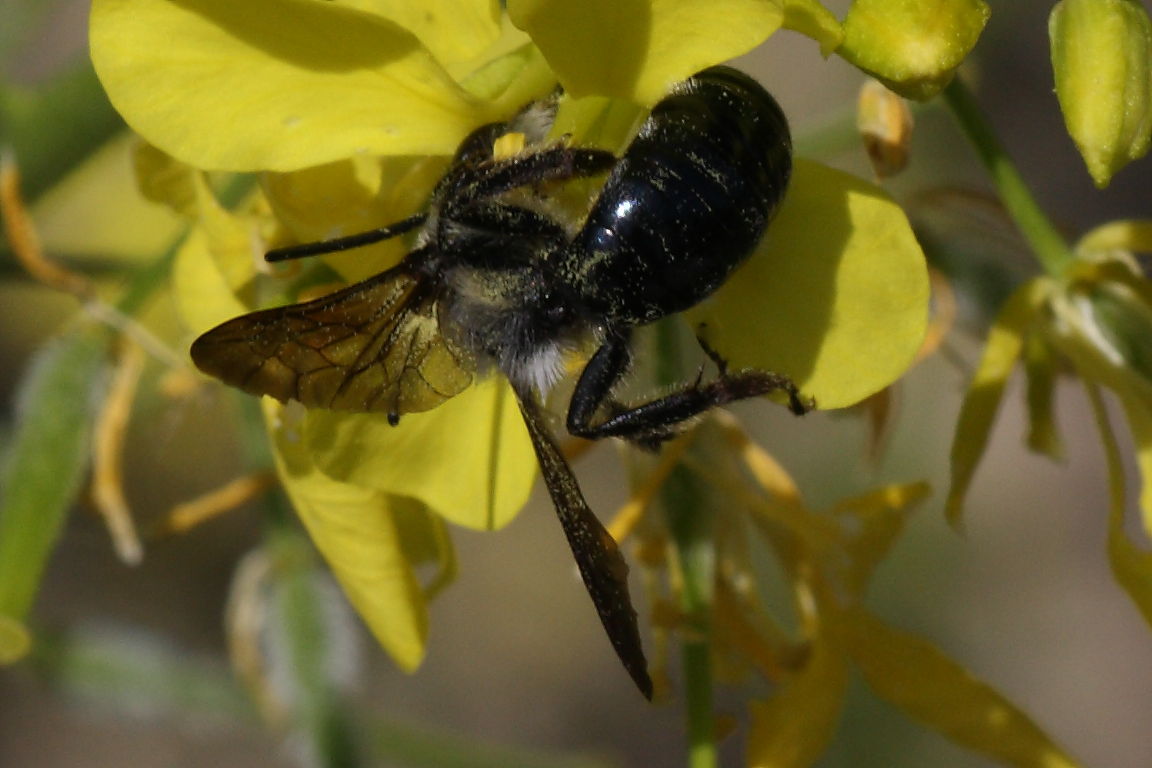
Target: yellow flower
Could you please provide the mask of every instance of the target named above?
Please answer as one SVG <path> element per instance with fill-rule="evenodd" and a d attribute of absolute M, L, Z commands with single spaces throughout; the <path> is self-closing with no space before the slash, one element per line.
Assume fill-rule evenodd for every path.
<path fill-rule="evenodd" d="M 1106 388 L 1118 398 L 1136 446 L 1137 464 L 1144 484 L 1139 497 L 1144 532 L 1152 531 L 1152 284 L 1136 263 L 1133 253 L 1152 251 L 1152 221 L 1116 221 L 1101 226 L 1085 235 L 1076 246 L 1076 256 L 1063 275 L 1038 277 L 1019 288 L 1003 306 L 990 332 L 981 361 L 964 400 L 952 448 L 952 481 L 946 507 L 949 520 L 959 524 L 967 491 L 986 446 L 1009 376 L 1020 362 L 1028 379 L 1029 448 L 1058 458 L 1061 446 L 1053 410 L 1056 374 L 1070 369 L 1082 380 L 1093 406 L 1110 470 L 1109 556 L 1117 580 L 1129 593 L 1148 621 L 1152 624 L 1152 553 L 1137 547 L 1125 529 L 1126 492 L 1121 457 L 1099 390 Z"/>
<path fill-rule="evenodd" d="M 334 237 L 398 221 L 421 207 L 459 141 L 477 125 L 506 118 L 560 84 L 567 90 L 555 128 L 580 142 L 622 151 L 638 115 L 691 73 L 749 51 L 783 26 L 803 30 L 830 51 L 840 43 L 839 25 L 815 0 L 654 0 L 638 3 L 509 0 L 506 14 L 495 0 L 441 0 L 418 4 L 381 0 L 318 3 L 313 0 L 94 0 L 91 18 L 91 50 L 96 67 L 113 103 L 142 137 L 189 169 L 177 196 L 196 222 L 175 269 L 177 303 L 193 335 L 254 306 L 290 301 L 301 287 L 291 269 L 269 275 L 259 258 L 271 246 Z M 266 410 L 281 476 L 307 528 L 376 636 L 404 668 L 414 668 L 423 656 L 430 586 L 417 580 L 413 564 L 431 559 L 452 573 L 441 519 L 476 528 L 499 529 L 524 505 L 536 471 L 531 447 L 504 382 L 480 383 L 428 413 L 407 416 L 399 429 L 377 415 L 310 412 L 271 404 Z M 922 256 L 902 211 L 877 187 L 813 163 L 798 162 L 789 195 L 762 247 L 721 292 L 691 312 L 692 323 L 705 323 L 709 341 L 733 362 L 787 373 L 825 409 L 847 406 L 888 385 L 910 365 L 923 334 L 927 313 L 927 279 Z M 394 241 L 322 259 L 344 282 L 366 278 L 401 259 L 404 244 Z M 258 172 L 260 189 L 239 212 L 224 211 L 214 199 L 201 171 Z"/>
<path fill-rule="evenodd" d="M 860 672 L 871 693 L 893 705 L 906 716 L 979 753 L 1010 764 L 1072 768 L 1075 764 L 1023 711 L 924 638 L 890 624 L 866 607 L 867 593 L 876 572 L 902 534 L 914 508 L 930 494 L 925 483 L 884 486 L 840 501 L 826 511 L 809 508 L 787 471 L 749 437 L 729 414 L 707 419 L 690 437 L 688 460 L 700 476 L 715 475 L 714 486 L 723 488 L 726 502 L 712 514 L 716 562 L 712 616 L 715 668 L 731 677 L 761 676 L 772 683 L 770 695 L 756 694 L 749 702 L 747 766 L 809 766 L 816 762 L 836 735 L 853 666 Z M 759 594 L 757 573 L 769 555 L 778 564 L 787 587 L 787 608 Z M 652 531 L 639 530 L 645 552 L 658 551 L 664 531 L 651 525 Z M 666 610 L 673 627 L 680 618 L 673 610 Z M 701 441 L 708 445 L 693 456 Z M 683 588 L 672 582 L 670 593 Z"/>

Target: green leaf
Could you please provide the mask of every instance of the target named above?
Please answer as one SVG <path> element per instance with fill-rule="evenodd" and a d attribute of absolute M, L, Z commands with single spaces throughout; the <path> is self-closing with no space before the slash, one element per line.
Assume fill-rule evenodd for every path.
<path fill-rule="evenodd" d="M 333 585 L 319 569 L 312 550 L 303 536 L 294 529 L 271 537 L 266 551 L 271 564 L 262 615 L 268 615 L 269 652 L 265 656 L 265 689 L 275 696 L 279 711 L 285 715 L 289 729 L 308 742 L 312 753 L 326 756 L 328 765 L 354 765 L 355 753 L 350 721 L 341 701 L 342 690 L 350 681 L 340 668 L 349 661 L 343 657 L 352 642 L 346 604 L 336 598 Z"/>
<path fill-rule="evenodd" d="M 849 608 L 844 625 L 848 651 L 874 692 L 915 719 L 939 731 L 953 741 L 1006 764 L 1023 768 L 1074 768 L 1077 764 L 1046 736 L 1031 719 L 986 683 L 980 681 L 926 640 L 892 627 L 862 608 Z"/>
<path fill-rule="evenodd" d="M 110 104 L 89 62 L 85 60 L 61 76 L 32 90 L 9 86 L 0 88 L 0 135 L 7 146 L 11 147 L 20 163 L 24 193 L 29 200 L 35 200 L 123 127 L 123 123 Z"/>
<path fill-rule="evenodd" d="M 0 472 L 0 617 L 17 622 L 23 620 L 32 606 L 45 567 L 82 482 L 89 460 L 91 423 L 95 405 L 102 394 L 109 338 L 103 330 L 84 326 L 50 342 L 38 354 L 20 387 L 17 404 L 17 424 Z M 19 635 L 11 631 L 0 632 L 0 639 L 10 643 Z M 12 647 L 0 649 L 0 658 L 13 659 Z"/>
<path fill-rule="evenodd" d="M 1037 310 L 1049 288 L 1049 283 L 1042 278 L 1026 284 L 1009 299 L 990 330 L 980 365 L 964 398 L 951 451 L 951 484 L 945 507 L 947 519 L 955 525 L 959 523 L 966 493 L 986 447 L 1007 380 L 1021 355 L 1026 334 Z"/>
<path fill-rule="evenodd" d="M 88 703 L 112 717 L 144 712 L 159 718 L 185 718 L 196 723 L 227 723 L 229 727 L 257 724 L 258 718 L 251 701 L 237 683 L 234 674 L 216 658 L 207 659 L 175 644 L 171 638 L 108 626 L 79 626 L 62 633 L 44 632 L 33 652 L 30 665 L 56 691 L 70 700 Z"/>

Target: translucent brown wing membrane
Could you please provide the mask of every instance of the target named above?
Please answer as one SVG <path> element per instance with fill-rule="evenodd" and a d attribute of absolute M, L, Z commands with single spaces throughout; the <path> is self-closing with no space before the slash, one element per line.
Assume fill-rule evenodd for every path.
<path fill-rule="evenodd" d="M 637 615 L 631 601 L 627 581 L 628 567 L 615 541 L 588 506 L 580 490 L 576 479 L 545 424 L 533 392 L 517 390 L 517 397 L 548 490 L 582 578 L 616 654 L 645 698 L 652 699 L 653 685 L 648 673 L 637 622 Z"/>
<path fill-rule="evenodd" d="M 402 264 L 396 268 L 313 301 L 250 313 L 218 326 L 195 340 L 190 351 L 194 362 L 202 371 L 251 394 L 271 396 L 281 401 L 296 400 L 308 407 L 345 411 L 402 414 L 429 410 L 464 390 L 473 380 L 474 363 L 446 340 L 438 328 L 435 290 Z"/>

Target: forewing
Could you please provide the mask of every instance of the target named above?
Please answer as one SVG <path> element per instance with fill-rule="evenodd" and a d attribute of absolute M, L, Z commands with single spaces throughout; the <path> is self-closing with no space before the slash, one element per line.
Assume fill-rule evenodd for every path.
<path fill-rule="evenodd" d="M 231 320 L 201 335 L 191 346 L 192 359 L 201 370 L 247 392 L 274 397 L 281 401 L 296 400 L 309 407 L 358 412 L 382 412 L 398 415 L 431 409 L 466 388 L 473 379 L 474 363 L 451 345 L 438 330 L 433 287 L 402 265 L 367 280 L 309 302 L 255 312 Z"/>
<path fill-rule="evenodd" d="M 533 393 L 517 389 L 517 396 L 538 460 L 543 476 L 584 583 L 619 659 L 645 697 L 651 699 L 653 690 L 639 634 L 636 614 L 631 601 L 627 583 L 628 567 L 615 541 L 588 506 L 580 490 L 575 477 L 544 423 Z"/>

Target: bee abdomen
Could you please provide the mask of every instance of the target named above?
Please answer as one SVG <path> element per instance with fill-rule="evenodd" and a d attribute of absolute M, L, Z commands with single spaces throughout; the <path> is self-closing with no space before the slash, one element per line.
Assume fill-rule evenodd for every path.
<path fill-rule="evenodd" d="M 573 268 L 582 284 L 600 289 L 589 293 L 589 307 L 616 322 L 638 324 L 689 308 L 715 290 L 756 247 L 787 186 L 791 170 L 791 139 L 785 115 L 770 94 L 752 78 L 728 67 L 712 67 L 684 81 L 656 105 L 610 175 L 574 245 L 574 258 L 585 260 Z"/>

